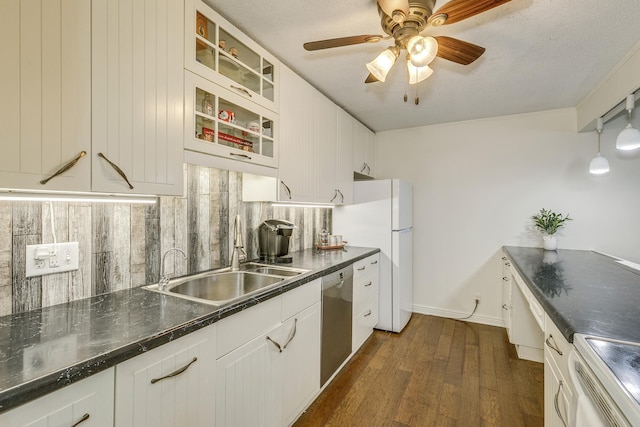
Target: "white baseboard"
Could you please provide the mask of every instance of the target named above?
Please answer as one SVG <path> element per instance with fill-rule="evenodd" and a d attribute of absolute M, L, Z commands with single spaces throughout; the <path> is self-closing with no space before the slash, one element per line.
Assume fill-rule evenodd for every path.
<path fill-rule="evenodd" d="M 413 312 L 421 314 L 430 315 L 454 319 L 460 319 L 469 315 L 469 313 L 457 312 L 458 311 L 446 310 L 422 305 L 414 304 L 413 307 Z M 465 321 L 499 327 L 505 327 L 504 321 L 501 317 L 499 318 L 475 314 L 468 319 L 465 319 Z"/>

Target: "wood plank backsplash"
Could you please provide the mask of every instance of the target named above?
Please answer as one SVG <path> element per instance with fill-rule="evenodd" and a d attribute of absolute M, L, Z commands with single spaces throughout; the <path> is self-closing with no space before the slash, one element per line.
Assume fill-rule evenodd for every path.
<path fill-rule="evenodd" d="M 161 255 L 169 248 L 176 247 L 184 249 L 188 256 L 186 260 L 174 251 L 167 256 L 165 270 L 175 277 L 229 265 L 232 245 L 233 223 L 236 214 L 241 215 L 245 248 L 251 259 L 258 258 L 258 227 L 264 219 L 275 218 L 291 221 L 298 226 L 292 238 L 290 251 L 313 247 L 314 238 L 321 229 L 331 230 L 331 213 L 330 209 L 272 207 L 270 203 L 242 203 L 242 174 L 234 172 L 184 164 L 185 182 L 184 197 L 159 197 L 156 205 L 52 202 L 57 242 L 79 241 L 79 270 L 31 278 L 25 278 L 25 251 L 28 244 L 51 243 L 53 239 L 50 217 L 50 204 L 38 202 L 0 202 L 0 316 L 39 308 L 100 294 L 157 282 L 160 276 Z"/>

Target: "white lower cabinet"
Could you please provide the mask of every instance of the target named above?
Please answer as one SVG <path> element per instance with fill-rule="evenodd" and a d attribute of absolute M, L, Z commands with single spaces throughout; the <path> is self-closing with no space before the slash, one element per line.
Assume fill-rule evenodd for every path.
<path fill-rule="evenodd" d="M 221 321 L 218 334 L 221 346 L 218 350 L 219 358 L 216 362 L 216 424 L 220 426 L 279 426 L 291 424 L 319 392 L 320 357 L 321 293 L 320 279 L 311 282 Z"/>
<path fill-rule="evenodd" d="M 378 322 L 379 304 L 379 254 L 375 254 L 353 264 L 354 273 L 353 286 L 353 304 L 352 351 L 357 351 L 372 333 L 375 326 Z"/>
<path fill-rule="evenodd" d="M 23 405 L 0 415 L 0 426 L 19 427 L 67 427 L 71 426 L 92 427 L 105 427 L 114 425 L 113 414 L 114 388 L 114 367 L 104 371 Z"/>
<path fill-rule="evenodd" d="M 115 425 L 119 427 L 133 426 L 137 427 L 150 426 L 213 426 L 214 414 L 216 331 L 217 325 L 212 325 L 201 329 L 155 349 L 117 365 L 116 370 L 115 411 Z"/>
<path fill-rule="evenodd" d="M 544 425 L 547 427 L 566 427 L 572 425 L 570 420 L 573 397 L 573 392 L 554 360 L 550 348 L 545 348 L 544 369 Z"/>

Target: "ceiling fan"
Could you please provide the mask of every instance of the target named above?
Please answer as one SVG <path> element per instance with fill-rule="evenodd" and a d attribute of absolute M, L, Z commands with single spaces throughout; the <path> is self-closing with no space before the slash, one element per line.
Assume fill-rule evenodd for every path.
<path fill-rule="evenodd" d="M 454 38 L 443 36 L 420 36 L 421 32 L 427 28 L 456 23 L 506 3 L 511 0 L 452 0 L 433 12 L 436 0 L 376 0 L 383 30 L 389 36 L 375 35 L 361 35 L 308 42 L 303 45 L 306 50 L 311 51 L 364 43 L 374 43 L 384 39 L 394 38 L 395 44 L 385 50 L 366 66 L 370 73 L 364 83 L 380 81 L 384 82 L 388 73 L 404 49 L 406 53 L 406 62 L 410 84 L 416 84 L 430 76 L 434 71 L 428 66 L 436 56 L 451 61 L 464 65 L 471 64 L 484 53 L 485 48 Z"/>

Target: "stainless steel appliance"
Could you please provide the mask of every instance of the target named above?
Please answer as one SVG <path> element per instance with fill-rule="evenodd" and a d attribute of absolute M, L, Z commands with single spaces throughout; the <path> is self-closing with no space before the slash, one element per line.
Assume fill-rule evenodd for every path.
<path fill-rule="evenodd" d="M 616 426 L 623 427 L 640 425 L 640 344 L 600 337 L 578 334 L 574 334 L 574 349 L 569 357 L 569 374 L 575 390 L 574 402 L 573 427 L 603 427 Z"/>
<path fill-rule="evenodd" d="M 321 353 L 321 386 L 324 385 L 351 353 L 352 345 L 352 306 L 353 284 L 353 267 L 349 266 L 322 278 L 322 330 Z"/>
<path fill-rule="evenodd" d="M 259 252 L 261 260 L 272 263 L 288 263 L 292 262 L 292 258 L 288 254 L 290 238 L 296 226 L 292 223 L 288 221 L 275 219 L 270 219 L 264 221 L 259 227 Z"/>

